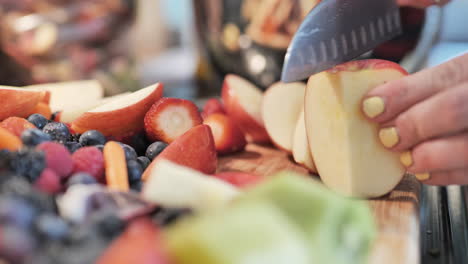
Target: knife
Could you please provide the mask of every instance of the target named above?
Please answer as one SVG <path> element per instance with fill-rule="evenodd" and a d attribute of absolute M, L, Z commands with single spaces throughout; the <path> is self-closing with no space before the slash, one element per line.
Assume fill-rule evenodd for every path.
<path fill-rule="evenodd" d="M 337 65 L 353 59 L 371 50 L 380 44 L 395 37 L 402 32 L 399 8 L 395 0 L 323 0 L 312 9 L 303 21 L 294 36 L 286 52 L 281 78 L 283 82 L 290 82 L 303 80 L 314 74 L 331 68 Z"/>

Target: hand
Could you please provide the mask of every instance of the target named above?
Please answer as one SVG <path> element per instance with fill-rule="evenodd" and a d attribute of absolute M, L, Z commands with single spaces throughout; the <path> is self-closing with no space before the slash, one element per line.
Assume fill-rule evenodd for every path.
<path fill-rule="evenodd" d="M 427 69 L 401 79 L 386 83 L 370 91 L 363 101 L 363 110 L 372 122 L 378 123 L 381 129 L 379 135 L 381 140 L 390 150 L 403 153 L 401 158 L 402 162 L 410 173 L 414 173 L 418 179 L 433 185 L 468 184 L 468 53 L 436 67 Z M 380 106 L 369 111 L 369 101 L 377 102 Z M 374 99 L 365 101 L 370 98 Z M 375 109 L 379 109 L 376 113 Z"/>
<path fill-rule="evenodd" d="M 425 8 L 433 5 L 437 5 L 441 6 L 446 4 L 451 0 L 397 0 L 397 3 L 401 6 L 409 6 L 419 8 Z"/>

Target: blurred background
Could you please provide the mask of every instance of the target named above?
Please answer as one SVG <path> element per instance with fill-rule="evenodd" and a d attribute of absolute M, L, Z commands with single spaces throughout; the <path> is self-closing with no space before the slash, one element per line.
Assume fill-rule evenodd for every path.
<path fill-rule="evenodd" d="M 158 81 L 165 83 L 166 96 L 194 99 L 218 94 L 224 74 L 235 73 L 243 76 L 264 89 L 279 79 L 284 55 L 289 42 L 302 19 L 315 4 L 317 0 L 163 0 L 0 0 L 0 84 L 22 86 L 31 84 L 88 79 L 96 79 L 104 86 L 106 95 L 112 95 L 141 88 Z M 364 56 L 398 61 L 411 72 L 434 65 L 468 50 L 468 35 L 463 27 L 464 10 L 468 10 L 468 1 L 454 0 L 445 8 L 432 7 L 426 10 L 405 7 L 401 9 L 404 34 L 380 46 Z"/>

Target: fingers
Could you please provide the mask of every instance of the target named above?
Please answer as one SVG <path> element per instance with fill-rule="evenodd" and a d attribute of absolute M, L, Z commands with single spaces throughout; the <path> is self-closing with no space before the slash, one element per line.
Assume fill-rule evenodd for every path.
<path fill-rule="evenodd" d="M 398 115 L 415 104 L 422 101 L 443 90 L 451 87 L 468 80 L 468 53 L 467 53 L 448 62 L 433 68 L 430 68 L 395 81 L 389 82 L 374 89 L 367 94 L 363 101 L 363 111 L 369 119 L 375 122 L 382 123 L 393 119 Z"/>
<path fill-rule="evenodd" d="M 428 174 L 428 179 L 421 181 L 425 184 L 432 185 L 464 185 L 468 184 L 468 169 L 462 169 L 458 170 L 446 171 L 440 172 L 436 172 Z"/>
<path fill-rule="evenodd" d="M 400 157 L 401 162 L 407 167 L 407 171 L 414 174 L 429 173 L 440 171 L 447 171 L 458 170 L 468 168 L 468 132 L 453 136 L 427 141 L 418 145 L 411 150 L 403 153 Z"/>
<path fill-rule="evenodd" d="M 389 123 L 383 124 L 379 134 L 382 142 L 386 147 L 396 151 L 402 151 L 410 148 L 423 141 L 437 137 L 456 134 L 468 128 L 468 82 L 437 94 L 424 101 L 417 104 L 401 114 L 394 120 L 390 121 Z"/>

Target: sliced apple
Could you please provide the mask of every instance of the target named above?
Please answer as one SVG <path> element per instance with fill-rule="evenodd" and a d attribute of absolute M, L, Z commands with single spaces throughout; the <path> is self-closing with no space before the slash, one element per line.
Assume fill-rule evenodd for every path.
<path fill-rule="evenodd" d="M 21 117 L 25 118 L 32 114 L 33 110 L 40 101 L 44 97 L 44 93 L 40 91 L 27 90 L 27 89 L 11 87 L 9 86 L 0 86 L 0 96 L 1 100 L 0 109 L 0 121 L 12 116 Z"/>
<path fill-rule="evenodd" d="M 248 81 L 236 75 L 228 74 L 224 80 L 222 91 L 222 98 L 227 114 L 233 119 L 246 135 L 246 139 L 250 142 L 265 143 L 271 141 L 267 132 L 266 132 L 261 114 L 261 106 L 263 98 L 263 94 L 261 90 Z"/>
<path fill-rule="evenodd" d="M 397 153 L 390 152 L 383 147 L 378 138 L 378 126 L 366 120 L 361 110 L 361 103 L 364 95 L 371 89 L 388 81 L 398 79 L 406 75 L 405 70 L 395 63 L 381 60 L 364 60 L 362 61 L 354 61 L 340 65 L 330 70 L 311 76 L 307 84 L 305 107 L 305 124 L 312 154 L 319 173 L 324 183 L 332 189 L 344 194 L 359 197 L 375 197 L 383 195 L 392 190 L 401 180 L 405 170 L 399 161 L 399 157 Z"/>
<path fill-rule="evenodd" d="M 299 115 L 303 108 L 304 97 L 306 86 L 304 83 L 297 82 L 295 83 L 283 83 L 279 82 L 274 84 L 267 89 L 264 95 L 262 105 L 262 116 L 265 127 L 272 141 L 277 147 L 290 153 L 292 153 L 294 132 Z"/>
<path fill-rule="evenodd" d="M 154 103 L 162 97 L 163 91 L 163 85 L 158 83 L 159 84 L 152 85 L 107 103 L 91 110 L 83 114 L 72 123 L 72 129 L 78 133 L 82 133 L 89 130 L 98 130 L 106 136 L 120 137 L 140 131 L 143 129 L 143 122 L 145 114 Z"/>
<path fill-rule="evenodd" d="M 297 121 L 294 132 L 293 139 L 293 143 L 292 152 L 294 161 L 299 164 L 303 166 L 312 172 L 317 173 L 317 170 L 311 153 L 307 136 L 306 128 L 305 124 L 304 111 L 302 110 Z"/>
<path fill-rule="evenodd" d="M 216 178 L 199 172 L 190 168 L 182 166 L 165 159 L 158 159 L 154 164 L 148 179 L 143 190 L 143 197 L 148 200 L 162 206 L 170 208 L 189 208 L 197 210 L 203 210 L 217 208 L 221 207 L 233 199 L 239 192 L 234 186 Z"/>

